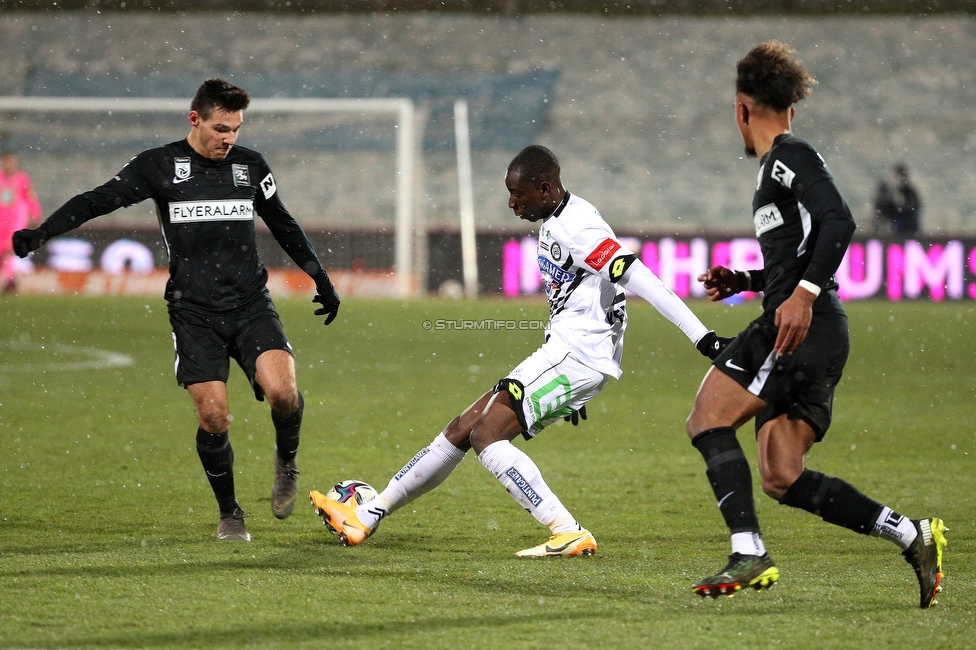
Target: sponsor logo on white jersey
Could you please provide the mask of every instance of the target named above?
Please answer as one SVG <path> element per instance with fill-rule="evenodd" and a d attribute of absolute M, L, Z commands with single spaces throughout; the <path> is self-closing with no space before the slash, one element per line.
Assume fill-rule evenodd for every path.
<path fill-rule="evenodd" d="M 254 215 L 253 200 L 222 200 L 173 202 L 169 204 L 169 215 L 171 223 L 182 223 L 212 221 L 253 221 Z"/>
<path fill-rule="evenodd" d="M 782 215 L 774 202 L 760 208 L 755 212 L 754 217 L 755 232 L 757 237 L 768 231 L 783 225 L 784 221 Z"/>
<path fill-rule="evenodd" d="M 771 173 L 771 178 L 779 182 L 784 187 L 790 189 L 796 174 L 780 160 L 775 160 Z"/>
<path fill-rule="evenodd" d="M 266 200 L 269 199 L 276 193 L 276 184 L 273 175 L 270 173 L 261 181 L 260 186 Z"/>
<path fill-rule="evenodd" d="M 538 262 L 540 270 L 544 278 L 548 277 L 553 282 L 557 284 L 562 284 L 573 281 L 576 276 L 574 273 L 563 269 L 556 264 L 546 256 L 538 255 Z"/>
<path fill-rule="evenodd" d="M 585 260 L 586 263 L 599 272 L 603 267 L 612 257 L 615 252 L 621 248 L 619 243 L 610 238 L 606 238 L 589 254 Z"/>

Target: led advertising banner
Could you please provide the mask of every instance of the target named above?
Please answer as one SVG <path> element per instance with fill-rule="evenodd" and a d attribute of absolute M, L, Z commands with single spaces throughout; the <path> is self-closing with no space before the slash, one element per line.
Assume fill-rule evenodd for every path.
<path fill-rule="evenodd" d="M 855 239 L 836 273 L 841 299 L 932 300 L 976 300 L 976 238 L 887 240 L 880 238 Z M 33 281 L 30 277 L 53 273 L 77 283 L 82 274 L 97 274 L 114 287 L 124 275 L 130 286 L 140 275 L 165 274 L 168 261 L 158 231 L 95 230 L 72 233 L 53 240 L 27 260 L 20 260 L 22 290 L 29 291 Z M 666 285 L 682 298 L 705 297 L 703 286 L 695 278 L 711 266 L 722 265 L 741 271 L 763 267 L 758 241 L 750 237 L 663 237 L 619 237 Z M 356 280 L 354 291 L 366 295 L 389 295 L 395 243 L 391 233 L 361 232 L 328 233 L 308 232 L 326 267 Z M 540 294 L 543 289 L 537 258 L 537 238 L 494 233 L 477 236 L 480 293 L 513 297 Z M 427 293 L 437 293 L 447 284 L 462 281 L 460 237 L 455 233 L 436 233 L 428 236 L 426 279 L 421 282 Z M 258 248 L 269 271 L 295 270 L 294 264 L 267 233 L 258 232 Z M 51 291 L 51 281 L 37 278 L 37 291 Z M 755 299 L 755 294 L 743 294 L 735 299 Z M 157 293 L 155 282 L 150 293 Z"/>
<path fill-rule="evenodd" d="M 853 241 L 836 274 L 839 287 L 838 294 L 842 300 L 877 298 L 895 301 L 906 299 L 953 300 L 976 299 L 976 240 L 924 240 L 884 241 L 879 238 Z M 646 265 L 681 298 L 705 296 L 704 288 L 695 278 L 712 266 L 720 265 L 739 270 L 762 268 L 762 256 L 758 241 L 752 238 L 713 239 L 705 238 L 670 238 L 649 239 L 621 237 L 621 242 L 638 254 Z M 505 296 L 529 295 L 543 290 L 537 262 L 536 237 L 505 241 L 502 254 L 502 289 Z M 754 294 L 743 294 L 744 299 L 754 298 Z"/>

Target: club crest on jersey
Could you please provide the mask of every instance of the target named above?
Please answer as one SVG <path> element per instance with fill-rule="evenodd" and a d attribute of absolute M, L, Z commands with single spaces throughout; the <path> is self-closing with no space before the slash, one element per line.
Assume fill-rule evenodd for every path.
<path fill-rule="evenodd" d="M 754 217 L 755 232 L 757 237 L 768 231 L 783 225 L 784 221 L 781 213 L 774 202 L 760 208 L 755 212 Z"/>
<path fill-rule="evenodd" d="M 177 182 L 189 179 L 191 175 L 191 159 L 188 157 L 176 157 L 174 160 L 174 177 Z"/>
<path fill-rule="evenodd" d="M 234 185 L 238 187 L 247 187 L 251 185 L 249 178 L 249 171 L 247 165 L 237 164 L 233 164 L 232 169 Z"/>
<path fill-rule="evenodd" d="M 561 248 L 559 244 L 554 242 L 550 247 L 550 253 L 553 259 L 557 261 L 561 260 Z"/>
<path fill-rule="evenodd" d="M 779 182 L 782 186 L 788 189 L 790 188 L 795 177 L 795 173 L 780 160 L 776 160 L 773 165 L 771 176 L 772 179 Z"/>
<path fill-rule="evenodd" d="M 613 254 L 620 249 L 620 244 L 611 238 L 607 238 L 602 242 L 586 257 L 585 262 L 597 271 L 601 270 L 606 263 L 610 260 Z"/>

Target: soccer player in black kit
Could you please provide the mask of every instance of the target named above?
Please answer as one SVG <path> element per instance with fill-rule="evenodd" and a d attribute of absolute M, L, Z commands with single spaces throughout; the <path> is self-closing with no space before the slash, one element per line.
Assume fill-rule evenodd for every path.
<path fill-rule="evenodd" d="M 322 305 L 314 314 L 326 316 L 326 326 L 335 318 L 341 301 L 303 230 L 282 204 L 273 174 L 261 154 L 235 145 L 250 98 L 246 91 L 220 79 L 209 79 L 200 86 L 190 105 L 188 138 L 139 153 L 108 183 L 70 199 L 35 230 L 20 230 L 13 235 L 14 252 L 23 257 L 49 240 L 100 216 L 147 199 L 154 200 L 169 259 L 170 276 L 165 291 L 176 353 L 176 378 L 192 397 L 199 422 L 196 437 L 198 452 L 220 510 L 218 539 L 249 542 L 243 512 L 235 496 L 232 448 L 228 437 L 229 414 L 226 383 L 232 357 L 244 371 L 259 401 L 267 397 L 276 434 L 275 475 L 271 498 L 272 513 L 281 520 L 293 512 L 297 493 L 297 454 L 304 401 L 297 387 L 292 350 L 266 286 L 268 275 L 256 248 L 254 214 L 258 214 L 293 261 L 315 281 L 317 294 L 312 300 Z"/>
<path fill-rule="evenodd" d="M 763 253 L 764 269 L 740 271 L 715 266 L 700 277 L 711 300 L 721 300 L 741 291 L 762 291 L 764 313 L 741 332 L 713 362 L 699 389 L 686 424 L 687 434 L 706 462 L 706 473 L 731 536 L 732 550 L 727 566 L 692 586 L 700 596 L 730 595 L 747 586 L 757 590 L 770 587 L 781 575 L 763 544 L 753 496 L 750 468 L 736 437 L 736 429 L 755 417 L 762 491 L 782 504 L 811 512 L 827 521 L 863 534 L 879 536 L 897 544 L 918 577 L 921 608 L 931 607 L 940 588 L 946 527 L 938 518 L 912 520 L 867 497 L 846 481 L 805 468 L 805 458 L 814 443 L 822 439 L 830 424 L 833 394 L 849 353 L 847 316 L 837 296 L 834 276 L 855 231 L 855 222 L 821 156 L 810 145 L 790 132 L 795 103 L 806 97 L 814 80 L 796 59 L 794 50 L 782 43 L 770 40 L 755 47 L 737 65 L 735 116 L 748 155 L 761 158 L 753 205 L 755 230 Z"/>

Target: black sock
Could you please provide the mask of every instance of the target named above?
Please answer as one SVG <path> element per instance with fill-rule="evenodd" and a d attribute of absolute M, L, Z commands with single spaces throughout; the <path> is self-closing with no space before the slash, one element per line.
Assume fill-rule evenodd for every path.
<path fill-rule="evenodd" d="M 271 415 L 276 432 L 276 447 L 278 456 L 281 460 L 289 461 L 295 458 L 299 446 L 300 430 L 303 416 L 304 400 L 300 391 L 298 397 L 298 408 L 294 413 L 287 415 L 282 415 L 272 410 Z"/>
<path fill-rule="evenodd" d="M 232 512 L 239 507 L 235 494 L 233 470 L 234 455 L 227 432 L 211 434 L 199 426 L 196 439 L 198 453 L 217 501 L 220 512 L 225 515 Z"/>
<path fill-rule="evenodd" d="M 853 486 L 841 479 L 818 472 L 805 469 L 780 500 L 781 504 L 805 510 L 821 517 L 824 521 L 847 528 L 855 532 L 866 535 L 872 532 L 883 506 L 866 496 Z"/>
<path fill-rule="evenodd" d="M 707 430 L 695 436 L 691 443 L 699 450 L 706 462 L 706 474 L 710 482 L 721 512 L 731 533 L 748 532 L 760 532 L 753 495 L 752 478 L 748 463 L 736 437 L 735 430 L 731 427 L 721 427 Z"/>

